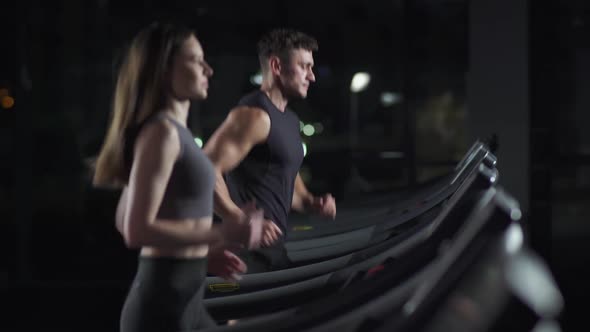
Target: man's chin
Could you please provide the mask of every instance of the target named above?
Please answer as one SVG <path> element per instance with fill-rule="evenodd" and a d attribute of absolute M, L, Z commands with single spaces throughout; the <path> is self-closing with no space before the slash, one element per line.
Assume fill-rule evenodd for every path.
<path fill-rule="evenodd" d="M 307 97 L 307 93 L 308 93 L 307 89 L 305 90 L 292 90 L 288 92 L 287 93 L 288 99 L 293 101 L 297 100 L 304 99 Z"/>
<path fill-rule="evenodd" d="M 197 98 L 194 99 L 198 100 L 203 100 L 207 98 L 208 96 L 208 92 L 206 91 L 202 92 L 201 92 L 197 94 Z"/>

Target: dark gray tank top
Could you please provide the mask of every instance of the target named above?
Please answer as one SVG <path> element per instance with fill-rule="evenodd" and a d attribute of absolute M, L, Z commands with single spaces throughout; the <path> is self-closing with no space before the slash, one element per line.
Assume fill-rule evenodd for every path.
<path fill-rule="evenodd" d="M 237 105 L 260 108 L 269 114 L 271 124 L 270 131 L 266 142 L 256 145 L 236 168 L 224 176 L 232 199 L 239 206 L 255 199 L 258 206 L 264 210 L 265 217 L 274 221 L 286 235 L 288 213 L 291 208 L 295 179 L 303 160 L 303 150 L 299 126 L 299 120 L 296 114 L 288 110 L 280 112 L 263 91 L 256 91 L 245 96 L 239 101 Z"/>
<path fill-rule="evenodd" d="M 154 121 L 163 121 L 167 119 L 176 127 L 180 141 L 180 154 L 173 167 L 157 217 L 164 219 L 185 219 L 212 216 L 213 212 L 213 195 L 215 180 L 215 175 L 213 165 L 194 140 L 193 136 L 189 129 L 185 127 L 170 117 L 160 113 L 147 120 L 144 124 Z M 143 125 L 133 131 L 131 143 L 133 143 Z"/>

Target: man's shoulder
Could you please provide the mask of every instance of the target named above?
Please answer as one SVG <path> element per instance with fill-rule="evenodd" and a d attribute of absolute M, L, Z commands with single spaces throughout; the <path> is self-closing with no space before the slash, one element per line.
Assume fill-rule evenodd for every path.
<path fill-rule="evenodd" d="M 263 110 L 257 107 L 239 106 L 231 110 L 226 121 L 229 126 L 238 132 L 249 137 L 256 137 L 256 143 L 266 140 L 270 130 L 271 122 L 269 115 Z"/>
<path fill-rule="evenodd" d="M 243 96 L 239 99 L 237 106 L 262 106 L 263 102 L 263 97 L 260 90 L 254 90 Z"/>
<path fill-rule="evenodd" d="M 270 121 L 270 118 L 267 112 L 263 109 L 259 107 L 255 106 L 238 105 L 231 110 L 228 116 L 229 119 L 233 121 L 238 121 L 243 122 L 245 121 L 249 123 L 263 121 L 263 122 Z"/>

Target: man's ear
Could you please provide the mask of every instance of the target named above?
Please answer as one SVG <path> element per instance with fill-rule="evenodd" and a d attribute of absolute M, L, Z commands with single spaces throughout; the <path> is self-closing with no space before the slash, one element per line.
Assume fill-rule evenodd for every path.
<path fill-rule="evenodd" d="M 271 55 L 269 58 L 269 67 L 273 75 L 280 75 L 282 67 L 281 61 L 279 57 L 275 55 Z"/>

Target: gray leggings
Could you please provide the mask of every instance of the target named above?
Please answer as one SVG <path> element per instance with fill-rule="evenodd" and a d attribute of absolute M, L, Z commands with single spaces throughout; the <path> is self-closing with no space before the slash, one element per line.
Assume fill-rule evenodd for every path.
<path fill-rule="evenodd" d="M 204 283 L 207 267 L 207 258 L 187 259 L 160 257 L 144 257 L 140 256 L 138 270 L 126 299 L 121 315 L 120 332 L 178 332 L 191 331 L 216 326 L 215 322 L 209 315 L 203 305 Z"/>

